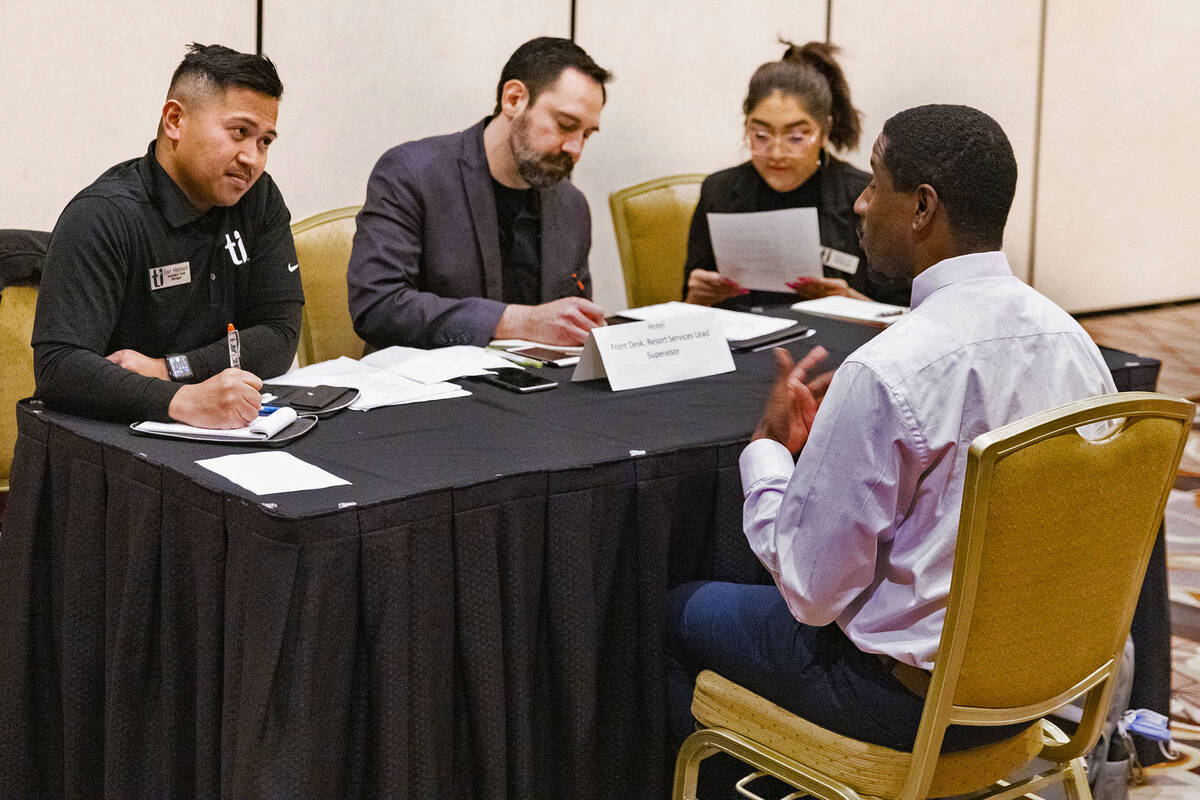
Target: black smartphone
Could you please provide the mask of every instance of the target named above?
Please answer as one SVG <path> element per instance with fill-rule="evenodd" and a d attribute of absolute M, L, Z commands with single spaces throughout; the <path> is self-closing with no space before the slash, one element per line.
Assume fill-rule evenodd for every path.
<path fill-rule="evenodd" d="M 532 359 L 557 367 L 571 366 L 578 363 L 580 356 L 559 350 L 541 347 L 526 347 L 509 351 L 514 355 Z"/>
<path fill-rule="evenodd" d="M 473 376 L 472 380 L 488 383 L 517 393 L 527 393 L 551 389 L 558 386 L 557 382 L 519 368 L 496 370 L 494 374 Z"/>

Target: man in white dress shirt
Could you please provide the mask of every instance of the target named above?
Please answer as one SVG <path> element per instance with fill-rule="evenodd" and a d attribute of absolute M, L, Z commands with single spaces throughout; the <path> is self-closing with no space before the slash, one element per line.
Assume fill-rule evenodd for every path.
<path fill-rule="evenodd" d="M 775 587 L 696 582 L 673 590 L 669 614 L 672 654 L 669 679 L 673 734 L 679 742 L 691 731 L 690 696 L 696 673 L 710 668 L 823 727 L 885 746 L 911 750 L 940 636 L 950 582 L 968 448 L 975 436 L 1039 411 L 1116 389 L 1097 347 L 1069 315 L 1013 275 L 1000 246 L 1018 175 L 1011 147 L 999 124 L 980 111 L 962 106 L 936 105 L 905 110 L 887 121 L 871 152 L 872 181 L 856 201 L 863 245 L 873 270 L 912 280 L 912 311 L 847 358 L 836 372 L 812 377 L 826 353 L 817 347 L 796 365 L 784 350 L 776 350 L 780 371 L 752 441 L 741 455 L 745 533 L 754 552 L 774 578 Z M 1012 729 L 957 727 L 948 730 L 944 749 L 962 749 L 1009 735 Z"/>

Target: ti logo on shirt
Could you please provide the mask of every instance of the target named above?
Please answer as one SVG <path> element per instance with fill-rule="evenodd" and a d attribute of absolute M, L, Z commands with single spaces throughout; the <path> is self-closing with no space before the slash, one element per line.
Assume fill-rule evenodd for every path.
<path fill-rule="evenodd" d="M 228 232 L 226 235 L 226 243 L 225 248 L 228 252 L 234 265 L 240 265 L 244 264 L 249 260 L 247 254 L 240 232 L 235 229 L 232 240 Z"/>

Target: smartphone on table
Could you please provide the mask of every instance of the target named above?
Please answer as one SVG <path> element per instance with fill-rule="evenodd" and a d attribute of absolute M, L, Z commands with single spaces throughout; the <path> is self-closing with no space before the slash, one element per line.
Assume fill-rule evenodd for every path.
<path fill-rule="evenodd" d="M 525 347 L 508 351 L 513 355 L 531 359 L 556 367 L 563 367 L 575 365 L 579 360 L 579 355 L 558 350 L 542 347 Z"/>
<path fill-rule="evenodd" d="M 492 374 L 472 376 L 471 380 L 487 383 L 513 392 L 526 393 L 548 390 L 558 386 L 557 382 L 519 368 L 499 369 Z"/>

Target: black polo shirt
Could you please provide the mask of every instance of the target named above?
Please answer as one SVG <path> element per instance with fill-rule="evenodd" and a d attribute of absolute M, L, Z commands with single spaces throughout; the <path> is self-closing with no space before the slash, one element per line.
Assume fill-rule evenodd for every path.
<path fill-rule="evenodd" d="M 229 366 L 225 334 L 230 322 L 241 331 L 241 367 L 264 378 L 285 372 L 295 353 L 303 295 L 288 211 L 274 182 L 265 172 L 236 204 L 199 213 L 158 163 L 152 142 L 145 156 L 116 165 L 70 201 L 57 223 L 47 254 L 33 336 L 38 372 L 38 393 L 53 405 L 90 416 L 163 418 L 178 385 L 133 374 L 102 359 L 104 355 L 127 348 L 155 358 L 179 352 L 188 355 L 195 381 L 202 381 Z"/>

